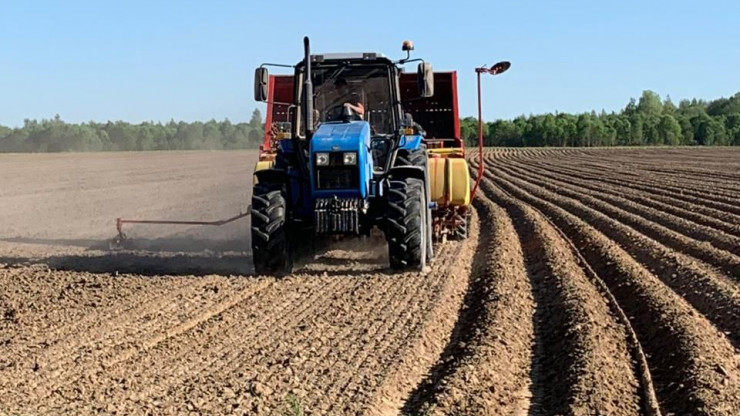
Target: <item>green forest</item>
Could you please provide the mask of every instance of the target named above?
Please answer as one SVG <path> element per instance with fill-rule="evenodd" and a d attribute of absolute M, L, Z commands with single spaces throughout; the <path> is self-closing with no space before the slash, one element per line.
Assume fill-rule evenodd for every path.
<path fill-rule="evenodd" d="M 532 147 L 548 146 L 555 147 L 603 146 L 704 145 L 715 146 L 740 145 L 740 92 L 729 98 L 722 98 L 711 101 L 682 100 L 676 106 L 668 96 L 665 100 L 652 91 L 644 91 L 639 99 L 631 99 L 622 111 L 608 113 L 604 111 L 578 114 L 561 113 L 523 116 L 510 120 L 498 120 L 484 124 L 485 146 Z M 260 111 L 255 109 L 248 123 L 233 123 L 228 120 L 201 122 L 175 122 L 161 123 L 147 122 L 136 124 L 119 121 L 102 123 L 94 122 L 75 124 L 66 123 L 58 116 L 48 120 L 25 120 L 24 125 L 18 128 L 0 127 L 0 152 L 51 152 L 106 151 L 225 149 L 239 149 L 258 148 L 263 139 L 264 127 Z M 472 116 L 461 119 L 461 134 L 468 144 L 477 143 L 477 119 Z"/>
<path fill-rule="evenodd" d="M 254 110 L 249 123 L 233 123 L 227 119 L 222 121 L 213 120 L 205 122 L 176 122 L 160 123 L 148 122 L 133 124 L 121 121 L 101 123 L 93 122 L 78 124 L 65 123 L 59 116 L 49 120 L 25 120 L 24 125 L 16 129 L 0 126 L 0 152 L 69 152 L 94 151 L 188 150 L 205 149 L 215 150 L 246 149 L 258 148 L 264 136 L 264 124 L 259 110 Z"/>
<path fill-rule="evenodd" d="M 708 145 L 715 146 L 740 145 L 740 92 L 729 98 L 722 98 L 711 101 L 693 100 L 681 100 L 677 106 L 668 96 L 665 100 L 652 91 L 644 91 L 638 101 L 632 98 L 622 111 L 608 113 L 604 111 L 579 114 L 569 114 L 563 113 L 523 116 L 510 120 L 499 120 L 483 125 L 484 140 L 485 146 L 530 147 L 649 146 L 661 145 L 678 146 Z M 477 118 L 467 117 L 461 120 L 461 134 L 468 144 L 477 144 L 478 127 Z"/>

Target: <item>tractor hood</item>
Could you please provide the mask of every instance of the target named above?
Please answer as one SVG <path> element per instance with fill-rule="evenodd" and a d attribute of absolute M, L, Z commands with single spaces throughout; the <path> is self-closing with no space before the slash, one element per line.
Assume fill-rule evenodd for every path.
<path fill-rule="evenodd" d="M 347 197 L 359 197 L 364 198 L 368 196 L 369 180 L 372 176 L 373 168 L 372 158 L 367 154 L 370 146 L 370 126 L 366 121 L 352 121 L 350 122 L 330 122 L 320 124 L 310 140 L 310 167 L 311 179 L 314 196 L 318 198 L 324 198 L 336 196 L 340 198 Z M 357 152 L 357 164 L 349 166 L 343 164 L 342 157 L 343 152 Z M 316 153 L 328 153 L 332 155 L 329 166 L 316 166 Z"/>
<path fill-rule="evenodd" d="M 312 137 L 312 145 L 318 150 L 331 151 L 334 145 L 342 148 L 336 150 L 358 150 L 361 145 L 369 148 L 370 144 L 369 123 L 362 121 L 352 121 L 350 122 L 330 122 L 321 124 Z"/>

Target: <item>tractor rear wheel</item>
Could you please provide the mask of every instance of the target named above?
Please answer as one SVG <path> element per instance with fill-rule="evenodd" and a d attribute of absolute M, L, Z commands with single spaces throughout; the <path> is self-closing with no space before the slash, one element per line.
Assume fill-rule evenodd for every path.
<path fill-rule="evenodd" d="M 413 166 L 422 168 L 426 173 L 428 170 L 428 156 L 426 148 L 423 144 L 420 148 L 411 150 L 403 149 L 398 150 L 394 166 Z M 426 255 L 426 261 L 430 263 L 434 255 L 433 240 L 433 233 L 431 232 L 432 222 L 432 212 L 428 205 L 425 209 L 425 221 L 427 222 L 429 231 L 426 236 L 427 240 Z M 426 194 L 429 195 L 431 191 L 428 186 L 425 186 Z"/>
<path fill-rule="evenodd" d="M 422 167 L 426 169 L 428 156 L 427 155 L 426 149 L 422 147 L 422 148 L 410 150 L 402 149 L 399 150 L 396 157 L 395 166 L 415 166 Z"/>
<path fill-rule="evenodd" d="M 292 269 L 292 256 L 288 231 L 287 212 L 288 208 L 286 190 L 284 184 L 266 183 L 257 183 L 254 188 L 252 197 L 251 218 L 253 260 L 256 274 L 277 274 L 290 273 Z"/>
<path fill-rule="evenodd" d="M 390 179 L 387 194 L 387 210 L 386 214 L 387 226 L 386 238 L 389 246 L 389 258 L 391 267 L 395 269 L 415 268 L 421 269 L 426 265 L 427 255 L 427 214 L 424 181 L 414 178 Z"/>

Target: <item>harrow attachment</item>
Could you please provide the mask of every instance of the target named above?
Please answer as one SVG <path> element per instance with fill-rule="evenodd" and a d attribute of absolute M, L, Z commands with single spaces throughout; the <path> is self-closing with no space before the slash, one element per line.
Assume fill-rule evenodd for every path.
<path fill-rule="evenodd" d="M 252 213 L 250 207 L 246 211 L 235 216 L 224 220 L 210 221 L 185 221 L 163 220 L 150 220 L 128 219 L 117 218 L 116 221 L 117 236 L 110 241 L 109 246 L 111 250 L 120 250 L 133 248 L 132 242 L 123 230 L 123 224 L 146 224 L 169 225 L 191 225 L 214 226 L 221 226 L 235 221 L 248 216 Z"/>

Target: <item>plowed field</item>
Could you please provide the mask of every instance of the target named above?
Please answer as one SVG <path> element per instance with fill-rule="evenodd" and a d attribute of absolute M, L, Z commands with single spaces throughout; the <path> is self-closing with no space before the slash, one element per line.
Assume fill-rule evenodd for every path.
<path fill-rule="evenodd" d="M 583 415 L 738 415 L 740 398 L 740 149 L 599 149 L 577 150 L 487 149 L 486 173 L 477 196 L 470 239 L 438 245 L 435 262 L 424 272 L 392 273 L 388 268 L 383 236 L 318 242 L 303 251 L 295 274 L 283 278 L 252 276 L 248 218 L 218 228 L 132 225 L 125 228 L 134 244 L 129 251 L 109 251 L 116 216 L 155 219 L 214 220 L 228 218 L 248 208 L 255 152 L 197 152 L 43 155 L 0 155 L 0 414 L 284 414 Z"/>

